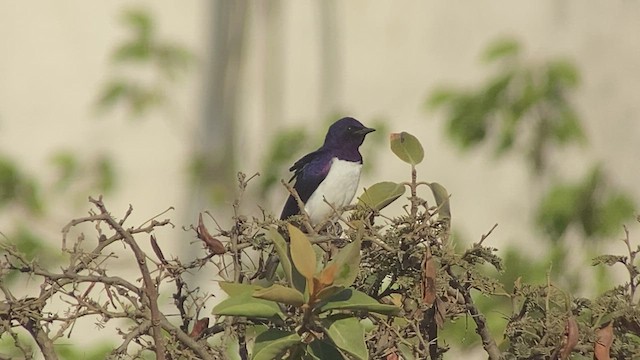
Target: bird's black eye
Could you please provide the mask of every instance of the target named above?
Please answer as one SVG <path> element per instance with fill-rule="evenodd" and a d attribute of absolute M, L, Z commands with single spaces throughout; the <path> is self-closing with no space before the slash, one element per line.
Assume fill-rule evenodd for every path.
<path fill-rule="evenodd" d="M 348 126 L 347 130 L 350 132 L 352 132 L 354 129 L 354 127 L 352 126 Z"/>

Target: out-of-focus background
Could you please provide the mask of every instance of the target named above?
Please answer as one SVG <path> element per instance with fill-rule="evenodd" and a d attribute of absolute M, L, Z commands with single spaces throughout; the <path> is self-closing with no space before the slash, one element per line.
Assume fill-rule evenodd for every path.
<path fill-rule="evenodd" d="M 409 170 L 388 151 L 388 133 L 408 130 L 422 141 L 427 157 L 417 170 L 421 180 L 441 182 L 452 195 L 453 230 L 462 245 L 474 241 L 498 222 L 490 240 L 513 266 L 511 275 L 544 279 L 552 262 L 558 281 L 568 284 L 586 274 L 604 282 L 608 275 L 589 271 L 587 258 L 603 249 L 620 249 L 623 223 L 638 237 L 640 230 L 632 219 L 640 197 L 638 156 L 640 149 L 640 48 L 635 34 L 640 33 L 640 3 L 632 1 L 600 1 L 586 5 L 580 1 L 478 1 L 463 4 L 446 1 L 188 1 L 69 1 L 58 2 L 0 1 L 0 232 L 33 252 L 60 248 L 60 229 L 71 219 L 87 212 L 87 195 L 103 194 L 111 209 L 124 211 L 132 203 L 131 223 L 140 223 L 172 206 L 171 217 L 178 228 L 195 222 L 198 211 L 209 209 L 224 224 L 233 199 L 236 171 L 262 175 L 252 181 L 243 205 L 247 213 L 259 213 L 258 204 L 278 215 L 287 192 L 278 181 L 289 176 L 286 168 L 303 154 L 320 146 L 328 124 L 342 116 L 352 116 L 379 130 L 362 146 L 367 168 L 361 188 L 383 180 L 406 181 Z M 176 229 L 160 240 L 173 245 L 174 254 L 189 256 L 191 234 Z M 591 284 L 576 290 L 593 293 L 598 287 Z M 391 207 L 390 215 L 403 210 Z"/>

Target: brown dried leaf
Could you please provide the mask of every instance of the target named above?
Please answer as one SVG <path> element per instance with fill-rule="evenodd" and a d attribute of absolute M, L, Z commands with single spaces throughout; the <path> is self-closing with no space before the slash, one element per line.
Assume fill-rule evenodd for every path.
<path fill-rule="evenodd" d="M 386 356 L 385 360 L 399 360 L 400 358 L 396 352 L 392 352 Z"/>
<path fill-rule="evenodd" d="M 209 318 L 203 318 L 196 321 L 190 334 L 188 335 L 192 338 L 199 338 L 203 331 L 206 330 L 209 324 Z"/>
<path fill-rule="evenodd" d="M 574 317 L 570 316 L 567 320 L 565 326 L 565 330 L 563 344 L 560 354 L 560 359 L 564 360 L 568 359 L 572 351 L 578 343 L 579 339 L 579 334 L 578 325 Z"/>
<path fill-rule="evenodd" d="M 216 255 L 222 255 L 227 251 L 221 241 L 213 237 L 208 231 L 203 222 L 202 214 L 199 215 L 198 225 L 196 230 L 198 238 L 204 242 L 206 247 L 208 248 L 210 252 Z"/>
<path fill-rule="evenodd" d="M 158 244 L 154 235 L 151 235 L 150 238 L 152 248 L 155 254 L 161 262 L 162 264 L 167 265 L 168 263 L 165 258 Z"/>
<path fill-rule="evenodd" d="M 423 286 L 422 288 L 423 302 L 428 305 L 433 305 L 436 299 L 436 266 L 432 255 L 429 247 L 426 248 L 425 256 L 423 262 Z"/>
<path fill-rule="evenodd" d="M 333 284 L 337 270 L 338 269 L 337 264 L 333 263 L 324 268 L 320 275 L 319 280 L 319 282 L 324 286 L 322 287 L 328 286 Z"/>
<path fill-rule="evenodd" d="M 607 326 L 600 328 L 596 333 L 597 339 L 594 346 L 594 360 L 610 360 L 610 349 L 614 339 L 613 326 L 613 321 L 610 321 Z"/>
<path fill-rule="evenodd" d="M 442 328 L 444 323 L 448 305 L 443 301 L 440 298 L 436 297 L 435 304 L 436 309 L 435 314 L 435 321 L 438 328 Z"/>

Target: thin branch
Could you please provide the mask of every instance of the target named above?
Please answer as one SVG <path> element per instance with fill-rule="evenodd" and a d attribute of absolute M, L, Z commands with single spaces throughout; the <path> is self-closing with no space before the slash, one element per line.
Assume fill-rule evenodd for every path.
<path fill-rule="evenodd" d="M 161 314 L 157 304 L 158 294 L 157 289 L 151 278 L 150 272 L 146 263 L 146 255 L 141 249 L 131 234 L 121 226 L 122 225 L 110 216 L 107 216 L 106 222 L 118 233 L 122 236 L 125 242 L 129 245 L 135 256 L 141 273 L 142 273 L 145 292 L 148 299 L 151 313 L 152 331 L 152 335 L 154 339 L 156 356 L 158 360 L 165 360 L 165 348 L 164 339 L 161 331 L 160 322 L 160 318 Z M 99 200 L 89 199 L 100 211 L 103 215 L 108 215 L 108 211 L 100 199 Z"/>
<path fill-rule="evenodd" d="M 310 217 L 306 211 L 304 203 L 295 189 L 288 183 L 281 179 L 281 182 L 286 188 L 289 192 L 294 198 L 298 206 L 300 214 L 303 216 L 303 222 L 302 222 L 306 229 L 309 234 L 318 234 L 313 227 L 310 222 Z"/>
<path fill-rule="evenodd" d="M 446 267 L 446 271 L 450 278 L 449 282 L 451 286 L 461 294 L 464 300 L 467 311 L 471 316 L 476 325 L 476 331 L 481 338 L 483 347 L 489 356 L 489 359 L 494 360 L 501 360 L 502 354 L 493 338 L 487 325 L 485 316 L 479 311 L 472 298 L 468 287 L 462 285 L 457 279 L 450 267 Z"/>

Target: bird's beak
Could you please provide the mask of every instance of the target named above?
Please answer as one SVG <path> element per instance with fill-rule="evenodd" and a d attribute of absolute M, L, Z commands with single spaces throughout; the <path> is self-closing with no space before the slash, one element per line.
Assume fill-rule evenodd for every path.
<path fill-rule="evenodd" d="M 365 128 L 360 129 L 354 132 L 357 134 L 360 135 L 365 135 L 367 134 L 375 131 L 375 129 L 371 128 L 363 127 Z"/>

